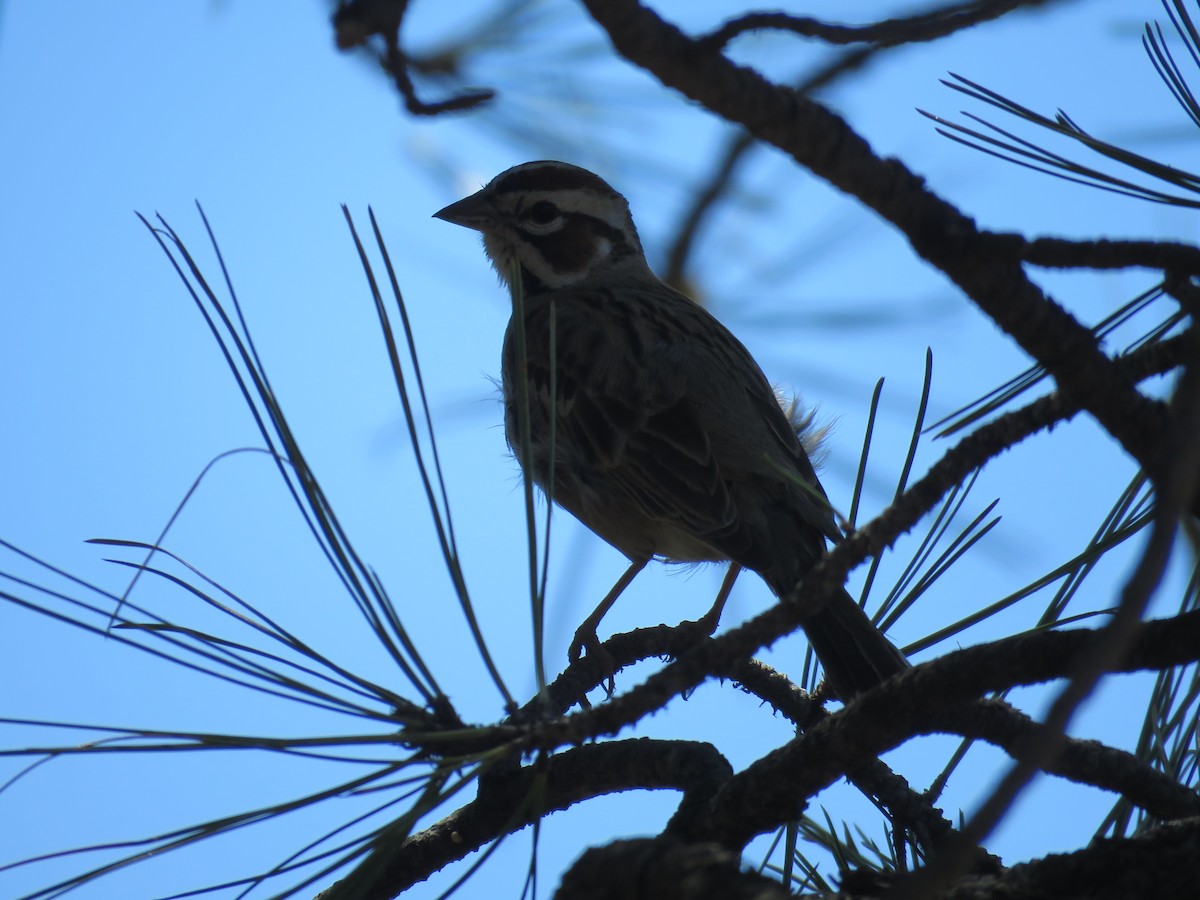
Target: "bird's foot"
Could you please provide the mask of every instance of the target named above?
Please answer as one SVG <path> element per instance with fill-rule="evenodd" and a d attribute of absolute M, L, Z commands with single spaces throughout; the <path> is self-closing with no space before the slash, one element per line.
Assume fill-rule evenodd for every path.
<path fill-rule="evenodd" d="M 721 612 L 721 608 L 714 608 L 703 616 L 696 620 L 690 620 L 682 622 L 680 626 L 686 626 L 689 630 L 694 631 L 697 635 L 712 636 L 719 625 Z"/>
<path fill-rule="evenodd" d="M 587 659 L 594 661 L 600 668 L 600 672 L 604 677 L 602 684 L 608 698 L 612 696 L 615 690 L 615 661 L 612 656 L 603 646 L 594 630 L 580 629 L 575 635 L 568 649 L 568 659 L 571 664 L 579 663 L 586 649 Z M 590 705 L 585 697 L 581 697 L 581 705 L 586 708 Z"/>

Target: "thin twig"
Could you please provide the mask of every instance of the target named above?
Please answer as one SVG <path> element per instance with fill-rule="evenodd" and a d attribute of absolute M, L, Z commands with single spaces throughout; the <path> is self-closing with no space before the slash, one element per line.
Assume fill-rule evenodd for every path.
<path fill-rule="evenodd" d="M 755 30 L 780 30 L 806 37 L 815 37 L 832 44 L 844 44 L 866 42 L 882 45 L 893 45 L 930 41 L 1002 16 L 1020 7 L 1042 5 L 1047 0 L 970 0 L 964 3 L 937 7 L 927 12 L 907 17 L 887 19 L 861 26 L 849 26 L 826 23 L 811 17 L 795 16 L 780 12 L 751 13 L 730 21 L 700 41 L 717 48 L 723 47 L 739 35 Z"/>

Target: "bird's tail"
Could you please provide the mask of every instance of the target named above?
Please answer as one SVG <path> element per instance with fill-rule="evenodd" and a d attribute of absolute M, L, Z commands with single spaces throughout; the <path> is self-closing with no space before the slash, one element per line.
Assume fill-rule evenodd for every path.
<path fill-rule="evenodd" d="M 884 680 L 910 667 L 905 657 L 871 622 L 865 613 L 848 593 L 841 589 L 825 606 L 802 623 L 815 653 L 825 670 L 827 682 L 839 698 L 845 701 L 872 688 Z"/>

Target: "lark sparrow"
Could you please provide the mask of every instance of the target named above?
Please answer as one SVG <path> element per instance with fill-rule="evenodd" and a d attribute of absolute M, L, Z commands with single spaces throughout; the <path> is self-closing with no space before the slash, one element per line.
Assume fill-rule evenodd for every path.
<path fill-rule="evenodd" d="M 790 592 L 840 534 L 810 460 L 768 380 L 745 347 L 708 311 L 659 280 L 649 268 L 625 198 L 592 172 L 560 162 L 538 160 L 504 171 L 478 192 L 439 211 L 435 217 L 482 232 L 486 254 L 510 288 L 519 272 L 525 321 L 510 320 L 501 357 L 506 436 L 527 474 L 562 506 L 632 561 L 628 571 L 577 633 L 570 657 L 597 650 L 596 626 L 619 593 L 651 558 L 682 562 L 733 561 L 718 602 L 704 619 L 714 628 L 726 593 L 741 566 L 757 571 L 778 597 Z M 855 601 L 843 590 L 802 623 L 834 692 L 845 700 L 907 667 L 905 658 L 871 623 Z M 530 454 L 521 453 L 518 378 L 528 384 Z M 517 330 L 524 326 L 527 360 L 518 359 Z"/>

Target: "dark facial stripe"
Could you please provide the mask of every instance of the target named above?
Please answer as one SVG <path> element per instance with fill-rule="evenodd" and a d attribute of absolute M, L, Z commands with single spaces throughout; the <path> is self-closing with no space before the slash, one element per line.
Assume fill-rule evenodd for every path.
<path fill-rule="evenodd" d="M 614 248 L 626 244 L 626 235 L 624 231 L 610 225 L 606 222 L 598 218 L 577 213 L 566 213 L 569 224 L 577 221 L 584 224 L 594 233 L 607 240 Z"/>
<path fill-rule="evenodd" d="M 525 240 L 535 248 L 545 262 L 554 272 L 563 274 L 579 272 L 592 261 L 595 250 L 595 243 L 591 236 L 585 232 L 564 229 L 544 235 L 525 234 Z"/>
<path fill-rule="evenodd" d="M 540 279 L 523 264 L 521 264 L 522 284 L 522 289 L 525 295 L 532 296 L 545 292 L 550 289 Z"/>
<path fill-rule="evenodd" d="M 544 234 L 537 234 L 518 223 L 517 229 L 525 239 L 531 243 L 547 242 L 560 236 L 569 235 L 575 240 L 588 243 L 586 236 L 597 236 L 608 241 L 614 248 L 627 243 L 626 232 L 609 224 L 601 219 L 583 213 L 563 212 L 563 224 L 555 230 Z"/>
<path fill-rule="evenodd" d="M 593 261 L 598 239 L 606 239 L 610 244 L 609 259 L 623 257 L 628 251 L 626 233 L 592 216 L 567 213 L 561 229 L 542 235 L 534 234 L 522 229 L 522 235 L 525 241 L 536 248 L 547 264 L 556 272 L 564 274 L 579 272 Z"/>

